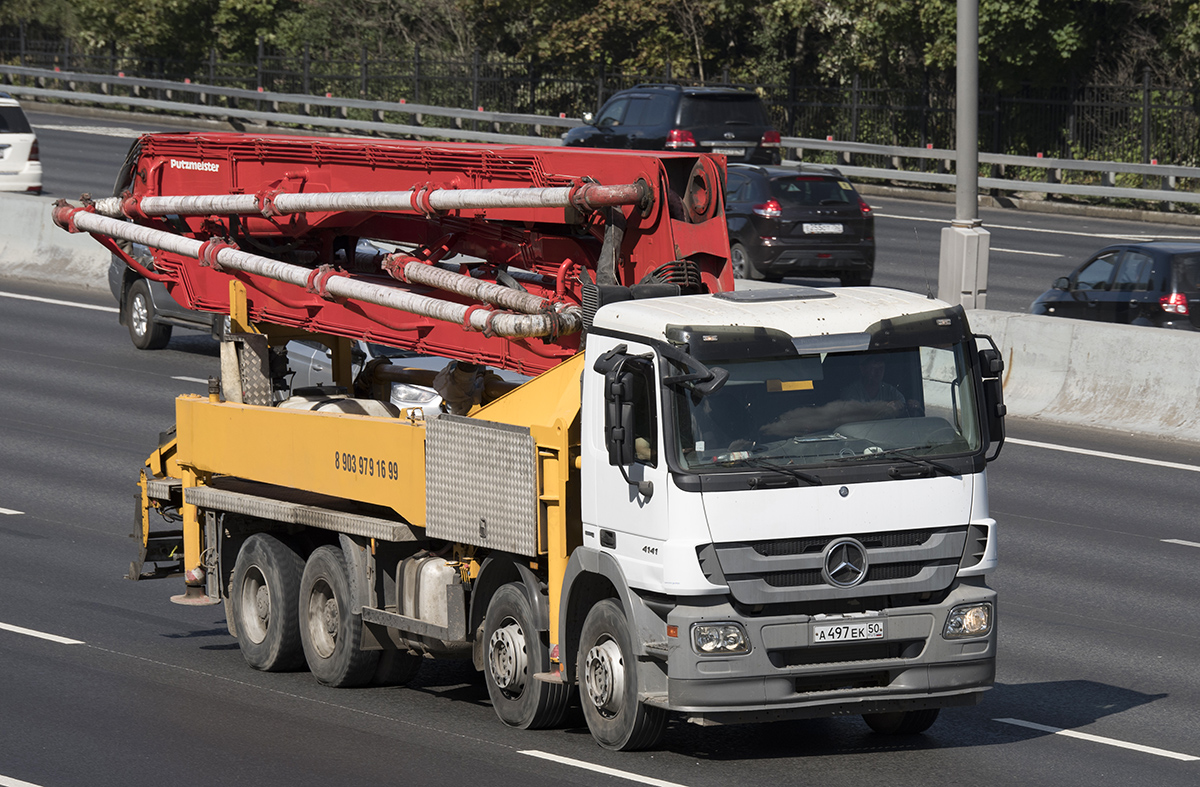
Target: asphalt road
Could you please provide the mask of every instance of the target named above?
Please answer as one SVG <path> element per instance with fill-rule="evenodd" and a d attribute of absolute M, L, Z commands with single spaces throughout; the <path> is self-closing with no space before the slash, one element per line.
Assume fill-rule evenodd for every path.
<path fill-rule="evenodd" d="M 620 755 L 598 749 L 577 716 L 566 730 L 519 733 L 496 721 L 482 683 L 463 664 L 428 664 L 412 687 L 345 691 L 321 688 L 305 673 L 266 676 L 246 668 L 217 608 L 184 608 L 168 602 L 179 583 L 121 580 L 135 547 L 131 538 L 136 470 L 172 420 L 173 396 L 201 392 L 218 365 L 215 344 L 203 335 L 177 330 L 167 350 L 147 354 L 133 349 L 107 294 L 0 283 L 0 467 L 0 668 L 6 676 L 0 698 L 0 785 L 137 784 L 179 779 L 308 784 L 406 779 L 422 784 L 610 784 L 650 780 L 693 787 L 735 784 L 1123 784 L 1194 785 L 1200 781 L 1200 611 L 1194 601 L 1200 550 L 1198 446 L 1010 420 L 1010 442 L 990 470 L 992 514 L 1001 522 L 1001 564 L 991 581 L 1001 591 L 999 681 L 978 708 L 948 710 L 927 734 L 905 739 L 875 736 L 856 718 L 704 729 L 674 722 L 660 751 Z M 1112 237 L 1200 236 L 1200 231 L 1113 221 L 984 210 L 981 217 L 992 234 L 991 307 L 1022 312 L 1035 295 Z M 41 140 L 48 193 L 73 198 L 83 191 L 107 195 L 134 131 L 151 127 L 29 113 Z M 880 251 L 876 283 L 922 292 L 935 287 L 940 228 L 953 216 L 953 205 L 874 198 Z M 569 759 L 549 761 L 530 751 Z"/>
<path fill-rule="evenodd" d="M 121 579 L 135 548 L 131 533 L 136 471 L 172 418 L 173 396 L 200 392 L 219 364 L 213 341 L 180 331 L 164 352 L 135 351 L 104 294 L 0 283 L 0 463 L 0 758 L 0 785 L 149 784 L 171 779 L 273 784 L 377 783 L 400 780 L 432 785 L 486 781 L 499 785 L 666 783 L 699 787 L 735 784 L 919 785 L 1116 784 L 1196 785 L 1200 778 L 1200 610 L 1195 603 L 1195 576 L 1200 557 L 1200 456 L 1196 446 L 1023 422 L 1010 423 L 1011 440 L 990 470 L 992 511 L 1001 524 L 1001 564 L 991 581 L 999 589 L 999 681 L 979 707 L 947 710 L 927 734 L 906 739 L 876 736 L 856 718 L 704 729 L 673 722 L 660 751 L 620 755 L 597 748 L 577 716 L 566 729 L 538 732 L 510 731 L 495 719 L 482 684 L 462 663 L 427 664 L 413 687 L 338 691 L 319 686 L 308 674 L 262 675 L 245 666 L 218 607 L 190 608 L 169 603 L 178 581 L 131 582 Z M 1068 452 L 1062 447 L 1111 453 L 1112 457 Z M 548 761 L 533 751 L 568 759 Z"/>

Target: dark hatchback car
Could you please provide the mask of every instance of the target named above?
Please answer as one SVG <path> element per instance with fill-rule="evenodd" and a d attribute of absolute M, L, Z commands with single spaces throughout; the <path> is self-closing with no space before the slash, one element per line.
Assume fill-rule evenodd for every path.
<path fill-rule="evenodd" d="M 726 215 L 731 246 L 731 260 L 736 278 L 777 280 L 785 276 L 838 277 L 843 285 L 868 285 L 872 280 L 875 256 L 874 217 L 870 207 L 838 169 L 818 165 L 784 166 L 728 165 L 726 200 Z"/>
<path fill-rule="evenodd" d="M 1152 241 L 1139 243 L 1117 244 L 1102 249 L 1069 275 L 1056 280 L 1050 289 L 1036 299 L 1030 307 L 1031 314 L 1056 316 L 1097 321 L 1193 330 L 1200 330 L 1200 243 Z"/>
<path fill-rule="evenodd" d="M 570 146 L 714 153 L 726 156 L 729 161 L 769 164 L 779 163 L 781 136 L 772 124 L 762 101 L 756 93 L 733 88 L 704 88 L 673 85 L 640 85 L 615 94 L 604 104 L 593 122 L 585 116 L 590 124 L 572 129 L 564 135 L 564 144 Z"/>

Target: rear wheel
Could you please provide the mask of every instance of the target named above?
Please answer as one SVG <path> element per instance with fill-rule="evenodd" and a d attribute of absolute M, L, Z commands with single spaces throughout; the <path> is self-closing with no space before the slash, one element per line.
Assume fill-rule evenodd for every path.
<path fill-rule="evenodd" d="M 734 242 L 730 249 L 730 258 L 733 274 L 735 279 L 759 280 L 763 278 L 752 263 L 745 246 L 740 243 Z"/>
<path fill-rule="evenodd" d="M 905 735 L 918 734 L 927 730 L 937 719 L 940 709 L 934 708 L 913 711 L 869 714 L 864 714 L 863 719 L 872 730 L 880 734 L 897 735 Z"/>
<path fill-rule="evenodd" d="M 144 279 L 138 279 L 130 287 L 126 297 L 126 323 L 133 343 L 138 349 L 149 350 L 161 349 L 168 344 L 172 331 L 172 326 L 157 322 L 148 284 Z"/>
<path fill-rule="evenodd" d="M 361 616 L 351 614 L 351 599 L 348 571 L 342 550 L 331 546 L 322 546 L 313 552 L 305 566 L 300 585 L 300 629 L 304 655 L 310 670 L 320 683 L 338 688 L 361 686 L 370 682 L 375 675 L 380 655 L 379 651 L 361 651 L 362 633 Z"/>
<path fill-rule="evenodd" d="M 299 631 L 298 606 L 299 591 L 304 564 L 300 556 L 272 536 L 255 533 L 244 542 L 238 554 L 231 579 L 230 608 L 241 652 L 249 665 L 262 671 L 286 671 L 300 668 L 305 661 Z"/>
<path fill-rule="evenodd" d="M 666 710 L 639 703 L 637 665 L 624 611 L 614 599 L 605 599 L 593 606 L 583 623 L 577 660 L 578 680 L 585 719 L 594 738 L 604 748 L 621 751 L 631 751 L 651 748 L 661 740 L 667 719 Z"/>
<path fill-rule="evenodd" d="M 570 687 L 566 682 L 554 683 L 535 680 L 534 674 L 549 671 L 549 654 L 537 631 L 531 604 L 521 584 L 513 583 L 500 587 L 489 603 L 485 618 L 484 638 L 486 650 L 485 679 L 488 691 L 497 715 L 506 725 L 524 729 L 542 729 L 558 725 L 566 713 L 570 696 Z"/>

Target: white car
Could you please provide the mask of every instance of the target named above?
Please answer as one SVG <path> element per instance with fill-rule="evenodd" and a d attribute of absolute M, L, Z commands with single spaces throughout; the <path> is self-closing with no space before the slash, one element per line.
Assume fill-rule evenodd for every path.
<path fill-rule="evenodd" d="M 42 191 L 42 166 L 40 162 L 37 139 L 18 101 L 6 92 L 0 92 L 0 191 L 23 192 L 38 194 Z"/>

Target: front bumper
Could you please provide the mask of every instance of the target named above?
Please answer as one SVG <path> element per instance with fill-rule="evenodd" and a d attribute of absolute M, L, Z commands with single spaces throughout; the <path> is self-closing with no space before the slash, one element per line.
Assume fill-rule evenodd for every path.
<path fill-rule="evenodd" d="M 667 708 L 688 715 L 693 721 L 720 723 L 887 712 L 975 704 L 994 681 L 996 637 L 995 592 L 983 586 L 959 584 L 941 604 L 884 610 L 881 616 L 887 623 L 887 638 L 880 641 L 826 645 L 811 645 L 812 617 L 804 615 L 751 618 L 740 616 L 725 599 L 674 608 L 667 623 L 678 626 L 679 636 L 669 647 Z M 698 656 L 689 643 L 692 622 L 734 621 L 746 627 L 752 650 L 739 656 Z M 946 640 L 940 635 L 951 607 L 985 601 L 993 603 L 992 631 L 985 637 L 963 640 Z"/>

